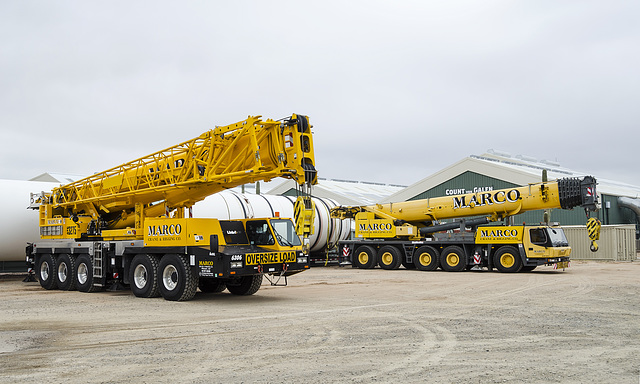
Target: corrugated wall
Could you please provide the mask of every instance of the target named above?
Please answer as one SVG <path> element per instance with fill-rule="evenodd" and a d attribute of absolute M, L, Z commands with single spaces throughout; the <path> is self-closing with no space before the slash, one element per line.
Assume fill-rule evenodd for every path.
<path fill-rule="evenodd" d="M 590 246 L 591 242 L 588 236 L 587 231 L 585 226 L 563 226 L 567 238 L 572 248 L 571 259 L 578 260 L 599 260 L 622 261 L 635 261 L 637 256 L 636 242 L 635 237 L 635 225 L 606 225 L 601 228 L 600 238 L 597 242 L 600 249 L 596 252 L 590 252 Z"/>
<path fill-rule="evenodd" d="M 458 190 L 463 189 L 466 191 L 473 192 L 474 188 L 490 188 L 494 190 L 515 187 L 518 185 L 469 171 L 467 171 L 441 184 L 419 194 L 408 200 L 415 200 L 459 194 Z"/>
<path fill-rule="evenodd" d="M 520 187 L 518 185 L 473 172 L 467 171 L 413 197 L 410 200 L 424 199 L 434 197 L 447 196 L 467 192 L 471 193 L 478 188 L 482 190 L 493 190 L 516 187 Z M 563 225 L 581 225 L 587 222 L 584 210 L 580 208 L 570 210 L 564 209 L 551 209 L 550 222 L 557 222 Z M 514 224 L 520 224 L 524 223 L 531 224 L 540 224 L 543 220 L 544 210 L 537 210 L 519 214 L 514 216 Z M 612 220 L 618 220 L 618 215 L 607 219 L 611 220 L 606 222 L 601 218 L 600 220 L 605 224 L 613 223 L 617 224 L 620 223 Z"/>

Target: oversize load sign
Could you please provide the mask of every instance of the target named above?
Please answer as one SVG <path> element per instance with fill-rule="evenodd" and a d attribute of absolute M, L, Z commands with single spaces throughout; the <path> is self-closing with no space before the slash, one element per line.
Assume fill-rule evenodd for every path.
<path fill-rule="evenodd" d="M 245 254 L 245 261 L 246 265 L 272 264 L 281 263 L 292 263 L 297 261 L 296 254 L 295 250 L 290 252 L 277 252 L 259 253 Z"/>

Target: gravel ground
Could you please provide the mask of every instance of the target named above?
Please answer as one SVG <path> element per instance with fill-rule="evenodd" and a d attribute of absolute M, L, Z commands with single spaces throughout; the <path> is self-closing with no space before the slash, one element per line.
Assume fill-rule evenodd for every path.
<path fill-rule="evenodd" d="M 174 382 L 207 383 L 347 382 L 440 383 L 640 383 L 640 263 L 575 262 L 565 272 L 543 267 L 529 273 L 507 274 L 484 272 L 460 273 L 370 270 L 333 267 L 318 267 L 290 278 L 288 287 L 263 286 L 254 296 L 240 297 L 226 293 L 197 295 L 193 301 L 183 302 L 135 298 L 129 291 L 92 293 L 45 291 L 36 283 L 22 283 L 19 276 L 0 277 L 0 383 L 157 383 Z"/>

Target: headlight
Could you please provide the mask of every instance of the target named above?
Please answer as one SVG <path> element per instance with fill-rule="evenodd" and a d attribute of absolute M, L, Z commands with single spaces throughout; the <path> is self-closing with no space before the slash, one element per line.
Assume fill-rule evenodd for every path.
<path fill-rule="evenodd" d="M 237 261 L 235 262 L 231 262 L 231 263 L 230 267 L 233 268 L 242 268 L 243 266 L 241 261 Z"/>
<path fill-rule="evenodd" d="M 306 257 L 298 257 L 297 260 L 298 263 L 305 264 L 308 262 L 308 258 Z"/>

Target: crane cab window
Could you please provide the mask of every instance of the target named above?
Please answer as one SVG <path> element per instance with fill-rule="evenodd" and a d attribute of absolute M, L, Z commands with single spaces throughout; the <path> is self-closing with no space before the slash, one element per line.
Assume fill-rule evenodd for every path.
<path fill-rule="evenodd" d="M 253 221 L 246 221 L 246 228 L 249 241 L 250 245 L 274 245 L 275 243 L 274 237 L 266 220 L 257 220 Z"/>
<path fill-rule="evenodd" d="M 532 243 L 536 245 L 547 247 L 564 247 L 569 246 L 568 240 L 567 240 L 563 230 L 560 228 L 552 228 L 538 228 L 530 229 L 530 238 Z"/>
<path fill-rule="evenodd" d="M 532 243 L 536 245 L 542 246 L 546 246 L 548 241 L 545 229 L 543 228 L 536 228 L 530 230 L 530 238 Z"/>

